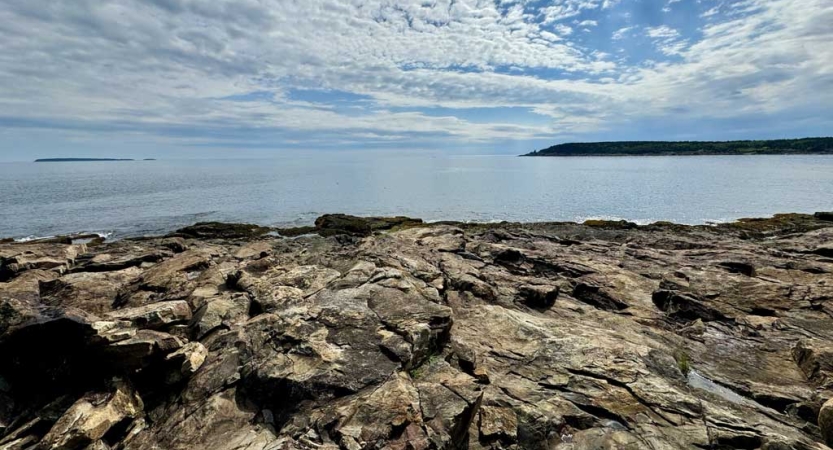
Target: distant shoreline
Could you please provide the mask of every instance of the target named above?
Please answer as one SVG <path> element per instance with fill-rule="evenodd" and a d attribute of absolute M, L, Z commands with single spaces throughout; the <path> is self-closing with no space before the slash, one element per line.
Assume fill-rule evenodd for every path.
<path fill-rule="evenodd" d="M 38 163 L 45 162 L 101 162 L 124 161 L 136 161 L 135 159 L 119 158 L 44 158 L 40 159 L 36 159 L 34 162 Z M 143 161 L 153 161 L 156 159 L 147 158 Z"/>
<path fill-rule="evenodd" d="M 804 138 L 798 139 L 743 141 L 625 141 L 615 142 L 569 143 L 556 145 L 519 156 L 546 157 L 599 156 L 723 156 L 746 155 L 833 155 L 833 138 Z"/>

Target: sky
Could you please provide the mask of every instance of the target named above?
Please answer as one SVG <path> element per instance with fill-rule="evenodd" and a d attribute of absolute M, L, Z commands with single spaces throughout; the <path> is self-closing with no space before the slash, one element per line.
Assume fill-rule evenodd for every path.
<path fill-rule="evenodd" d="M 523 153 L 561 142 L 620 140 L 716 140 L 833 136 L 833 0 L 106 0 L 3 0 L 0 4 L 0 160 L 28 160 L 35 157 L 72 156 L 179 157 L 263 155 L 283 150 L 353 149 L 469 151 L 489 153 Z"/>

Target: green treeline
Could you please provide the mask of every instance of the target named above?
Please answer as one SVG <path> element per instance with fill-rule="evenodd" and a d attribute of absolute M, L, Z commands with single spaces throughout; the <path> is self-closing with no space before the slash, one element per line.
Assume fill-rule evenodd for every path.
<path fill-rule="evenodd" d="M 652 141 L 579 143 L 568 143 L 556 145 L 524 155 L 522 156 L 590 156 L 647 155 L 743 155 L 766 154 L 833 154 L 833 138 L 814 138 L 771 140 L 726 141 L 725 142 L 689 141 L 674 142 Z"/>

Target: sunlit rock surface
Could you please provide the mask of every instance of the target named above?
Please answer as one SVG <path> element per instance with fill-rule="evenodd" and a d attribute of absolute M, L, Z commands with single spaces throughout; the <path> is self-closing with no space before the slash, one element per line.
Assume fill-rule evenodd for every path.
<path fill-rule="evenodd" d="M 590 449 L 823 449 L 833 434 L 832 406 L 833 387 L 833 224 L 824 213 L 813 216 L 787 215 L 709 227 L 593 221 L 587 224 L 424 224 L 416 220 L 330 216 L 305 229 L 274 231 L 252 226 L 202 224 L 168 237 L 79 245 L 56 242 L 0 243 L 0 449 Z"/>

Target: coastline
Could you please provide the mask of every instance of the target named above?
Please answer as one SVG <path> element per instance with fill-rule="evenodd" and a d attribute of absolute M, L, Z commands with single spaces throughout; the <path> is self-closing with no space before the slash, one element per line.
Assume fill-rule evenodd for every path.
<path fill-rule="evenodd" d="M 791 152 L 789 153 L 672 153 L 650 154 L 602 153 L 574 154 L 534 154 L 530 153 L 517 155 L 519 157 L 561 157 L 565 158 L 586 157 L 656 157 L 679 156 L 691 157 L 706 156 L 724 156 L 728 157 L 735 156 L 833 156 L 833 152 Z"/>
<path fill-rule="evenodd" d="M 434 440 L 436 448 L 532 448 L 541 443 L 601 442 L 639 448 L 646 438 L 663 448 L 700 448 L 749 441 L 747 448 L 811 448 L 833 429 L 817 418 L 833 411 L 825 404 L 833 371 L 827 364 L 833 333 L 830 302 L 833 297 L 833 213 L 779 215 L 705 227 L 660 223 L 641 226 L 625 221 L 522 223 L 429 223 L 404 217 L 321 216 L 314 226 L 282 230 L 244 224 L 200 223 L 163 236 L 80 243 L 49 241 L 0 244 L 0 411 L 0 439 L 48 446 L 77 437 L 119 448 L 216 448 L 216 442 L 234 442 L 235 448 L 327 448 L 330 442 L 348 442 L 356 436 L 381 447 Z"/>
<path fill-rule="evenodd" d="M 477 221 L 436 220 L 430 221 L 402 216 L 392 217 L 362 217 L 343 214 L 326 214 L 317 219 L 332 217 L 340 218 L 344 221 L 341 225 L 348 228 L 361 225 L 349 224 L 350 221 L 361 222 L 369 219 L 375 223 L 369 226 L 372 231 L 387 231 L 413 227 L 454 226 L 463 228 L 538 227 L 564 227 L 587 226 L 601 228 L 641 229 L 646 230 L 669 228 L 674 229 L 690 228 L 695 229 L 753 229 L 757 227 L 777 226 L 784 222 L 794 223 L 798 227 L 827 220 L 833 220 L 833 212 L 817 212 L 815 213 L 777 213 L 770 217 L 740 218 L 733 220 L 709 220 L 699 224 L 685 224 L 668 221 L 656 221 L 642 223 L 619 218 L 591 217 L 581 221 L 555 221 L 517 222 L 498 220 L 485 222 Z M 222 229 L 233 235 L 255 237 L 270 235 L 280 237 L 295 237 L 307 234 L 333 235 L 342 232 L 329 223 L 319 227 L 315 224 L 296 226 L 274 226 L 229 222 L 196 222 L 192 225 L 165 233 L 156 233 L 118 237 L 114 241 L 160 238 L 170 236 L 198 237 L 201 227 L 213 234 Z M 81 231 L 73 233 L 61 234 L 52 236 L 0 237 L 0 243 L 63 243 L 114 242 L 110 239 L 115 232 L 96 232 Z M 190 236 L 187 233 L 198 233 Z"/>

